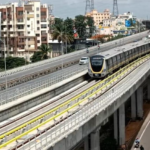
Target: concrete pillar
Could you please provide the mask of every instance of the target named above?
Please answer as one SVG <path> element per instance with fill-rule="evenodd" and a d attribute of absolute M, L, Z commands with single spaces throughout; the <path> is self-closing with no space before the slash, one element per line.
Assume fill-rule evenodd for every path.
<path fill-rule="evenodd" d="M 100 128 L 98 128 L 98 129 L 91 133 L 90 137 L 91 139 L 90 138 L 91 142 L 91 150 L 100 150 Z"/>
<path fill-rule="evenodd" d="M 131 116 L 132 120 L 135 120 L 136 118 L 136 93 L 133 93 L 131 97 Z"/>
<path fill-rule="evenodd" d="M 147 88 L 148 92 L 147 90 L 148 94 L 147 92 L 148 96 L 147 94 L 148 97 L 147 98 L 150 102 L 150 79 L 148 79 L 148 86 L 147 84 L 148 87 Z"/>
<path fill-rule="evenodd" d="M 89 147 L 89 137 L 87 137 L 89 136 L 85 137 L 84 142 L 84 150 L 90 150 Z"/>
<path fill-rule="evenodd" d="M 114 113 L 114 137 L 116 140 L 118 145 L 118 113 L 117 109 Z"/>
<path fill-rule="evenodd" d="M 125 106 L 126 105 L 122 104 L 119 109 L 119 145 L 121 145 L 125 143 Z"/>
<path fill-rule="evenodd" d="M 140 86 L 137 90 L 137 117 L 142 118 L 143 116 L 143 88 L 141 87 Z"/>

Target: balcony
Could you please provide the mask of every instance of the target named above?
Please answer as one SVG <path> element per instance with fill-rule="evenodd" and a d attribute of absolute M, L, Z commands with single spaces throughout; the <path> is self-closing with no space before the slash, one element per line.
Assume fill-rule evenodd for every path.
<path fill-rule="evenodd" d="M 2 20 L 1 25 L 7 25 L 7 21 L 5 21 L 7 20 L 3 21 Z"/>
<path fill-rule="evenodd" d="M 45 44 L 49 43 L 46 41 L 41 41 L 41 43 Z"/>
<path fill-rule="evenodd" d="M 18 41 L 18 45 L 25 45 L 25 41 Z"/>
<path fill-rule="evenodd" d="M 7 22 L 7 23 L 12 25 L 13 24 L 12 20 L 8 21 Z"/>
<path fill-rule="evenodd" d="M 17 28 L 17 31 L 24 31 L 24 28 Z"/>
<path fill-rule="evenodd" d="M 25 35 L 23 34 L 18 34 L 18 37 L 21 38 L 25 38 Z"/>
<path fill-rule="evenodd" d="M 7 35 L 5 34 L 3 35 L 1 36 L 3 37 L 7 37 Z"/>
<path fill-rule="evenodd" d="M 47 37 L 47 33 L 43 33 L 42 32 L 41 37 Z"/>
<path fill-rule="evenodd" d="M 27 18 L 34 18 L 34 14 L 29 14 L 28 13 Z"/>
<path fill-rule="evenodd" d="M 6 32 L 7 30 L 7 28 L 3 28 L 2 30 L 1 28 L 1 32 Z"/>
<path fill-rule="evenodd" d="M 35 41 L 28 41 L 29 46 L 30 45 L 34 45 L 35 43 Z"/>
<path fill-rule="evenodd" d="M 14 37 L 14 34 L 10 34 L 10 37 Z"/>
<path fill-rule="evenodd" d="M 21 22 L 17 22 L 17 24 L 25 24 L 24 20 Z"/>
<path fill-rule="evenodd" d="M 14 31 L 13 28 L 8 28 L 10 29 L 8 30 L 13 32 Z"/>

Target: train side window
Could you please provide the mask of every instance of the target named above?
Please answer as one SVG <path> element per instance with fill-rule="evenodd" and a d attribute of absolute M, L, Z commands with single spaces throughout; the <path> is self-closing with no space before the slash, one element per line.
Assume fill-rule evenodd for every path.
<path fill-rule="evenodd" d="M 113 62 L 112 58 L 110 59 L 109 60 L 110 66 L 112 67 L 113 66 Z"/>
<path fill-rule="evenodd" d="M 111 62 L 109 58 L 108 61 L 108 66 L 111 67 Z"/>
<path fill-rule="evenodd" d="M 121 59 L 123 62 L 124 58 L 124 53 L 121 53 Z"/>
<path fill-rule="evenodd" d="M 134 56 L 136 53 L 136 49 L 134 49 Z"/>
<path fill-rule="evenodd" d="M 113 65 L 117 64 L 116 63 L 116 58 L 114 56 L 112 60 L 113 60 Z"/>
<path fill-rule="evenodd" d="M 117 55 L 117 61 L 120 61 L 120 55 Z"/>

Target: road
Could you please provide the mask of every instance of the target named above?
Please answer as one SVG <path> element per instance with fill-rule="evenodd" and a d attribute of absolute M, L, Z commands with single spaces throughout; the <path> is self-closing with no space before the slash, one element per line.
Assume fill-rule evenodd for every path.
<path fill-rule="evenodd" d="M 18 78 L 20 78 L 27 75 L 34 73 L 54 67 L 62 64 L 62 62 L 64 63 L 69 62 L 76 59 L 80 59 L 83 56 L 91 56 L 97 53 L 98 51 L 98 50 L 97 46 L 90 48 L 89 47 L 89 52 L 87 55 L 86 50 L 82 50 L 77 52 L 71 53 L 75 55 L 67 54 L 63 57 L 57 57 L 59 58 L 53 61 L 49 61 L 51 62 L 42 65 L 38 65 L 35 67 L 21 71 L 18 72 L 11 75 L 8 75 L 7 78 L 8 81 L 11 80 Z M 147 35 L 147 32 L 143 32 L 145 33 L 140 34 L 140 36 L 138 35 L 134 37 L 131 37 L 131 36 L 127 38 L 119 39 L 118 42 L 117 41 L 110 42 L 106 43 L 101 45 L 100 52 L 108 50 L 115 47 L 120 45 L 129 43 L 142 38 Z M 5 77 L 1 77 L 0 83 L 4 83 L 5 81 Z M 118 43 L 116 45 L 116 42 Z"/>
<path fill-rule="evenodd" d="M 150 112 L 142 127 L 139 132 L 137 137 L 140 139 L 140 145 L 143 145 L 144 149 L 145 150 L 150 150 Z M 132 150 L 138 150 L 136 148 L 132 148 Z"/>

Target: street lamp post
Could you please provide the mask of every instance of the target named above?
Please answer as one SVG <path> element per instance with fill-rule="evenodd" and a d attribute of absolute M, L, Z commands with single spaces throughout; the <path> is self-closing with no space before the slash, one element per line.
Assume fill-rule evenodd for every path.
<path fill-rule="evenodd" d="M 6 47 L 5 40 L 1 40 L 0 38 L 0 40 L 4 45 L 4 59 L 5 73 L 5 84 L 6 94 L 7 96 L 7 72 L 6 59 Z"/>
<path fill-rule="evenodd" d="M 98 40 L 98 48 L 97 55 L 99 53 L 100 47 L 100 42 Z"/>

